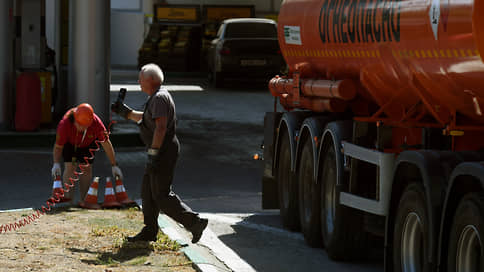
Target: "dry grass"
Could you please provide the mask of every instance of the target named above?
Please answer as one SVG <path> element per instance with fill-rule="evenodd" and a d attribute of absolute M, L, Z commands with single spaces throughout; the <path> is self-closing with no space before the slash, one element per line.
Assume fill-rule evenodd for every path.
<path fill-rule="evenodd" d="M 142 227 L 142 213 L 136 209 L 122 210 L 85 210 L 74 208 L 58 208 L 31 224 L 14 231 L 0 234 L 2 241 L 0 248 L 0 265 L 1 271 L 159 271 L 194 271 L 191 263 L 179 250 L 181 246 L 160 232 L 156 242 L 145 243 L 141 242 L 133 243 L 127 243 L 126 237 L 136 234 Z M 31 213 L 23 212 L 12 212 L 8 213 L 0 213 L 0 224 L 12 223 Z"/>

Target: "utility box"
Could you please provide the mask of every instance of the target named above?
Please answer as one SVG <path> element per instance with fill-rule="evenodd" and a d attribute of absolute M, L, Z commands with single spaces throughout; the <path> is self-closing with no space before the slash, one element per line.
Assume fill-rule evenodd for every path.
<path fill-rule="evenodd" d="M 45 25 L 45 0 L 17 0 L 15 7 L 15 53 L 15 65 L 17 69 L 40 69 L 46 67 L 46 59 L 45 52 L 46 48 Z"/>

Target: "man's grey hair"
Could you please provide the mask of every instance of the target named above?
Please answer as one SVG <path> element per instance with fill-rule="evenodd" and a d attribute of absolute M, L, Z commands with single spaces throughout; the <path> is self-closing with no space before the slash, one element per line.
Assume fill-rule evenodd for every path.
<path fill-rule="evenodd" d="M 150 64 L 147 64 L 142 67 L 140 72 L 142 73 L 144 77 L 151 76 L 153 79 L 158 80 L 159 80 L 160 86 L 164 81 L 164 77 L 163 73 L 161 69 L 158 65 L 153 63 L 148 63 Z"/>

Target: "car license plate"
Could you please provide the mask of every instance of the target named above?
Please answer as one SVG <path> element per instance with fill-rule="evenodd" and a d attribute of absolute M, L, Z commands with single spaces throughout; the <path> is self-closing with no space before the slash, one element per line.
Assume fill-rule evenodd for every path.
<path fill-rule="evenodd" d="M 266 65 L 266 60 L 264 59 L 243 59 L 240 61 L 240 65 L 243 66 L 261 66 Z"/>

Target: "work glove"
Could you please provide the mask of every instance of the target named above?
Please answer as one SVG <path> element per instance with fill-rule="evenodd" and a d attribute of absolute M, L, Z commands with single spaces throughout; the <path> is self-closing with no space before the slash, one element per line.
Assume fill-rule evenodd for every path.
<path fill-rule="evenodd" d="M 128 119 L 128 114 L 134 110 L 125 104 L 118 101 L 117 101 L 113 103 L 111 105 L 111 110 L 115 113 L 121 116 L 126 119 Z"/>
<path fill-rule="evenodd" d="M 60 163 L 54 163 L 51 171 L 52 175 L 52 177 L 60 176 L 61 174 L 61 168 Z"/>
<path fill-rule="evenodd" d="M 114 166 L 112 166 L 112 174 L 115 179 L 116 177 L 117 175 L 121 180 L 123 179 L 123 175 L 121 169 L 116 165 Z"/>
<path fill-rule="evenodd" d="M 158 167 L 160 160 L 160 158 L 158 154 L 160 150 L 151 148 L 147 150 L 148 160 L 146 166 L 148 173 L 153 174 L 156 168 L 157 167 Z"/>

